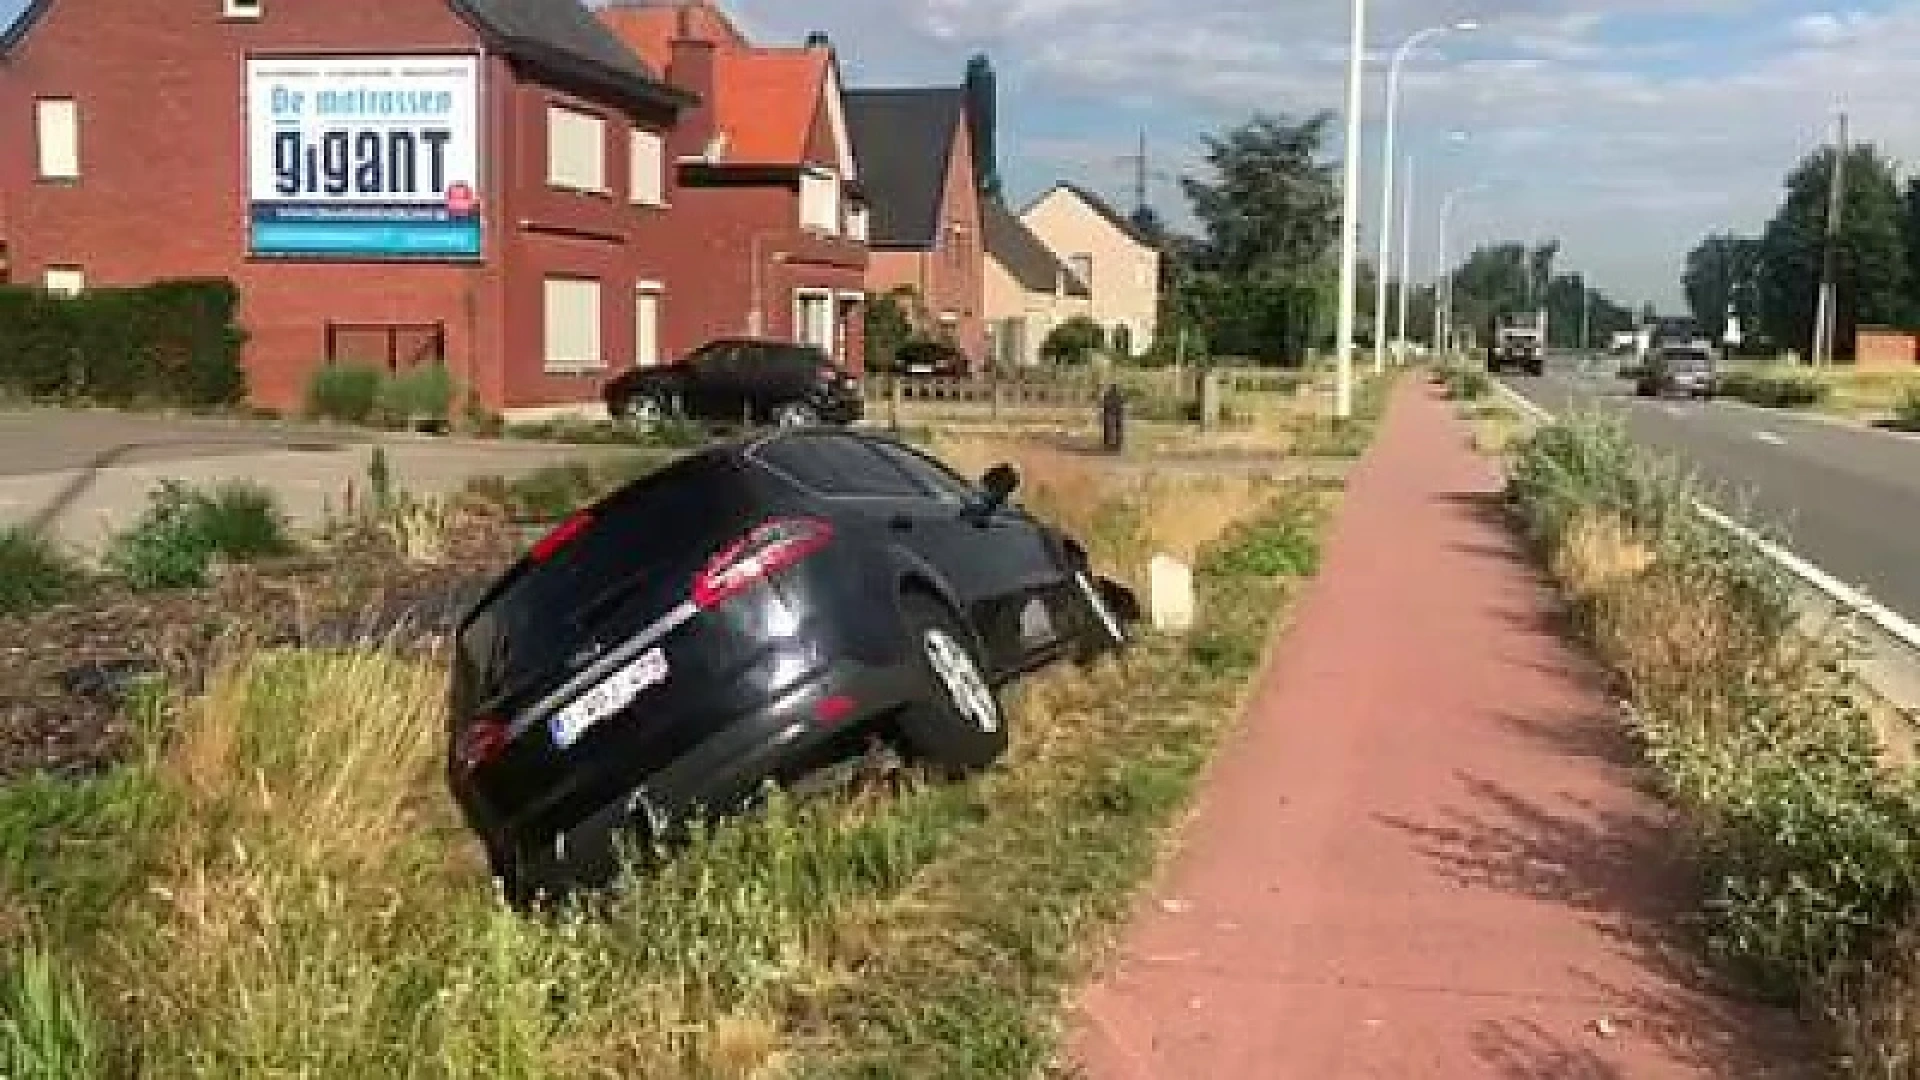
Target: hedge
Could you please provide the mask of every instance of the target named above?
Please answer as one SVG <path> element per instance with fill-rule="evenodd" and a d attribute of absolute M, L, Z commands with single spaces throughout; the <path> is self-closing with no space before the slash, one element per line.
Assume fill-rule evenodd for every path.
<path fill-rule="evenodd" d="M 210 407 L 237 403 L 245 397 L 246 381 L 239 356 L 246 337 L 234 323 L 239 293 L 226 279 L 166 280 L 141 287 L 92 289 L 71 297 L 23 287 L 0 287 L 0 389 L 35 400 L 113 405 Z"/>

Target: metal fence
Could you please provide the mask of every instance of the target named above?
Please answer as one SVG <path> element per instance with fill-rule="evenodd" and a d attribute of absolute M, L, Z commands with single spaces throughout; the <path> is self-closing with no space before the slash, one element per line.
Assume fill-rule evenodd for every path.
<path fill-rule="evenodd" d="M 1198 396 L 1200 369 L 1129 369 L 1103 372 L 1036 370 L 1009 376 L 985 376 L 970 378 L 922 378 L 879 375 L 866 382 L 869 400 L 932 405 L 978 406 L 996 409 L 1081 409 L 1094 407 L 1109 382 L 1149 398 L 1173 399 Z M 1312 374 L 1293 369 L 1212 368 L 1226 394 L 1293 394 L 1311 383 Z"/>

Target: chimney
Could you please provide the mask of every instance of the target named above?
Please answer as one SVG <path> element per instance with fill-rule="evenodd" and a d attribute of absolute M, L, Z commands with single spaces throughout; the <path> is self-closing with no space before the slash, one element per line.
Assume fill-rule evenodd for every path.
<path fill-rule="evenodd" d="M 671 56 L 665 76 L 668 82 L 699 97 L 699 104 L 684 111 L 675 130 L 676 152 L 682 156 L 697 156 L 704 152 L 716 133 L 716 96 L 718 92 L 716 73 L 717 46 L 713 41 L 700 37 L 693 18 L 693 9 L 700 4 L 698 0 L 679 5 L 676 37 L 670 42 Z"/>
<path fill-rule="evenodd" d="M 827 33 L 823 31 L 813 31 L 806 37 L 805 44 L 806 49 L 831 49 L 831 42 Z"/>

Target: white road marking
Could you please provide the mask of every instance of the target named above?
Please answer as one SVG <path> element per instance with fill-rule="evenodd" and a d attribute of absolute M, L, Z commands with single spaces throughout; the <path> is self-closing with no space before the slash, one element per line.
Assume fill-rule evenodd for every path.
<path fill-rule="evenodd" d="M 1662 411 L 1672 418 L 1680 419 L 1685 417 L 1686 413 L 1680 406 L 1668 403 L 1661 406 Z"/>
<path fill-rule="evenodd" d="M 1776 446 L 1786 446 L 1786 439 L 1779 434 L 1769 431 L 1758 431 L 1754 433 L 1754 438 L 1763 443 Z"/>

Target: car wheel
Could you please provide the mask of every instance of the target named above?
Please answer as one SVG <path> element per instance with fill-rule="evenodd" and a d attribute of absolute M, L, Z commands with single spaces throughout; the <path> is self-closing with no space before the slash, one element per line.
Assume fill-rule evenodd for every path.
<path fill-rule="evenodd" d="M 910 595 L 902 602 L 914 657 L 923 674 L 924 698 L 909 705 L 899 717 L 899 728 L 911 756 L 950 775 L 961 775 L 988 767 L 1004 753 L 1009 743 L 1002 703 L 983 672 L 977 641 L 943 605 L 918 595 Z"/>
<path fill-rule="evenodd" d="M 642 393 L 626 399 L 620 410 L 620 418 L 643 431 L 656 431 L 665 426 L 670 418 L 671 412 L 666 403 L 655 395 Z"/>
<path fill-rule="evenodd" d="M 782 405 L 775 409 L 772 418 L 774 426 L 784 428 L 802 428 L 818 426 L 822 420 L 819 411 L 812 406 L 803 402 L 796 402 Z"/>

